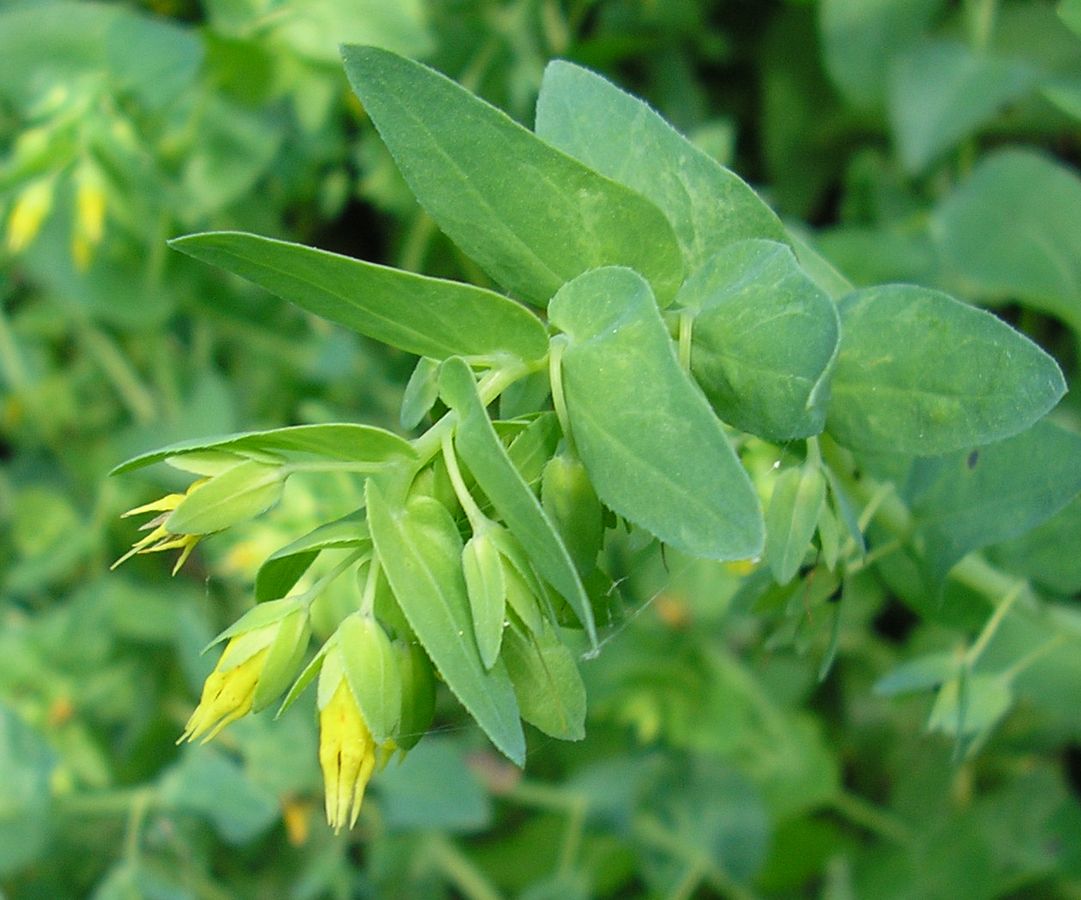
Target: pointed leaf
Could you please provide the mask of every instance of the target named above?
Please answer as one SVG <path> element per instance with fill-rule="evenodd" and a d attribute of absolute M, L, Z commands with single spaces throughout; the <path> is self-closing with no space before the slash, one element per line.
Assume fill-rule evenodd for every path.
<path fill-rule="evenodd" d="M 536 132 L 538 136 L 606 176 L 642 194 L 664 212 L 678 237 L 688 272 L 693 273 L 716 249 L 745 238 L 767 238 L 785 242 L 787 233 L 778 218 L 744 181 L 693 145 L 644 102 L 624 92 L 598 74 L 559 59 L 546 67 L 537 106 Z M 625 261 L 636 269 L 635 261 Z"/>
<path fill-rule="evenodd" d="M 286 596 L 322 550 L 370 546 L 370 538 L 362 512 L 355 512 L 335 521 L 319 526 L 307 534 L 276 551 L 262 563 L 256 575 L 255 584 L 255 599 L 260 602 Z"/>
<path fill-rule="evenodd" d="M 515 627 L 506 630 L 504 657 L 524 719 L 546 734 L 564 740 L 581 740 L 585 735 L 586 692 L 574 658 L 552 626 L 547 624 L 539 634 L 522 634 Z"/>
<path fill-rule="evenodd" d="M 766 518 L 766 558 L 776 581 L 783 586 L 794 577 L 805 557 L 819 521 L 826 500 L 826 479 L 816 465 L 807 464 L 787 469 L 780 474 L 775 483 Z"/>
<path fill-rule="evenodd" d="M 593 171 L 555 149 L 493 107 L 430 68 L 374 47 L 344 47 L 345 73 L 419 201 L 445 233 L 497 281 L 513 293 L 542 307 L 562 283 L 593 267 L 608 264 L 633 265 L 650 280 L 662 302 L 672 299 L 681 277 L 682 264 L 676 239 L 662 213 L 642 196 Z"/>
<path fill-rule="evenodd" d="M 865 289 L 851 294 L 841 302 L 842 338 L 832 382 L 827 428 L 834 438 L 853 449 L 930 456 L 995 441 L 1024 430 L 1052 408 L 1065 391 L 1065 382 L 1056 362 L 1033 342 L 987 312 L 967 306 L 942 293 L 915 286 L 897 285 Z"/>
<path fill-rule="evenodd" d="M 496 293 L 465 284 L 413 274 L 300 245 L 238 232 L 210 232 L 171 240 L 172 248 L 241 276 L 308 311 L 367 336 L 416 355 L 440 359 L 456 354 L 469 356 L 508 353 L 529 361 L 545 353 L 545 330 L 539 319 L 525 308 Z"/>

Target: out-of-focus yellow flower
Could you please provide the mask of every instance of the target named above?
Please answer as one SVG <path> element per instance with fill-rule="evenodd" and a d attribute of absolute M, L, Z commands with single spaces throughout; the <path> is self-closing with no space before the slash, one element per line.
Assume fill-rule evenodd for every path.
<path fill-rule="evenodd" d="M 320 712 L 320 735 L 319 758 L 324 777 L 326 813 L 329 825 L 338 833 L 344 826 L 352 828 L 358 818 L 367 784 L 376 766 L 376 746 L 347 682 L 342 678 L 330 700 Z"/>
<path fill-rule="evenodd" d="M 193 490 L 208 479 L 201 479 L 194 482 L 184 494 L 169 494 L 155 501 L 130 510 L 122 514 L 124 518 L 149 512 L 161 513 L 141 526 L 140 530 L 150 532 L 134 543 L 131 549 L 112 564 L 111 569 L 114 569 L 135 555 L 177 549 L 181 551 L 172 571 L 175 576 L 203 535 L 173 533 L 166 530 L 164 524 L 168 517 Z"/>
<path fill-rule="evenodd" d="M 84 270 L 89 266 L 94 248 L 101 242 L 103 236 L 106 208 L 106 195 L 100 174 L 92 166 L 82 166 L 76 175 L 75 218 L 71 247 L 74 260 L 79 269 Z"/>
<path fill-rule="evenodd" d="M 51 179 L 45 178 L 32 183 L 24 189 L 17 199 L 8 220 L 6 234 L 6 242 L 9 250 L 14 253 L 21 252 L 32 242 L 37 235 L 52 206 L 54 185 Z"/>

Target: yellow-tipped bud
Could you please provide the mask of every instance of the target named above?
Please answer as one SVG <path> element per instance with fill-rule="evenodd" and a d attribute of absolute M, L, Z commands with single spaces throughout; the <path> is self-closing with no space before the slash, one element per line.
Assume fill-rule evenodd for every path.
<path fill-rule="evenodd" d="M 21 252 L 34 240 L 51 208 L 53 197 L 53 183 L 51 179 L 41 179 L 29 185 L 20 195 L 16 201 L 8 220 L 6 239 L 8 249 L 14 253 Z"/>
<path fill-rule="evenodd" d="M 319 758 L 324 778 L 326 812 L 328 823 L 337 833 L 344 827 L 352 828 L 358 818 L 367 784 L 376 766 L 376 746 L 349 687 L 343 676 L 329 701 L 320 712 L 320 733 Z"/>
<path fill-rule="evenodd" d="M 237 665 L 229 666 L 231 654 L 238 646 L 239 638 L 234 638 L 226 647 L 217 666 L 205 682 L 199 704 L 188 721 L 184 732 L 177 742 L 192 741 L 202 737 L 204 743 L 212 739 L 225 727 L 248 713 L 252 707 L 256 687 L 266 663 L 270 647 L 264 647 Z"/>

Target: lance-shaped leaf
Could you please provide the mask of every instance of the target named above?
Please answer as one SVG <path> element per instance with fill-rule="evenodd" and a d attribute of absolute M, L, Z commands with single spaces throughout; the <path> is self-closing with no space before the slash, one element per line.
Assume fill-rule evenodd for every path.
<path fill-rule="evenodd" d="M 840 324 L 834 302 L 803 272 L 789 247 L 772 241 L 752 240 L 738 242 L 716 253 L 684 284 L 676 298 L 679 305 L 695 311 L 691 349 L 691 369 L 720 418 L 736 427 L 777 441 L 815 435 L 824 428 L 829 390 L 828 375 L 839 344 Z"/>
<path fill-rule="evenodd" d="M 1024 430 L 1051 409 L 1065 391 L 1065 382 L 1056 362 L 1037 345 L 989 313 L 966 305 L 944 294 L 916 286 L 894 285 L 858 290 L 841 301 L 842 340 L 832 379 L 827 430 L 840 442 L 854 449 L 929 456 L 996 441 Z"/>
<path fill-rule="evenodd" d="M 561 288 L 549 307 L 550 320 L 570 338 L 562 356 L 563 389 L 574 442 L 600 499 L 616 513 L 640 525 L 666 543 L 693 556 L 724 560 L 754 557 L 763 549 L 763 518 L 755 491 L 704 396 L 680 365 L 647 283 L 632 270 L 612 267 L 589 272 Z"/>
<path fill-rule="evenodd" d="M 786 242 L 786 231 L 778 218 L 744 181 L 688 141 L 649 106 L 591 71 L 563 61 L 552 61 L 545 70 L 537 107 L 536 132 L 540 137 L 594 169 L 644 195 L 665 213 L 679 240 L 688 272 L 694 272 L 714 252 L 725 245 L 747 238 L 766 238 Z"/>
<path fill-rule="evenodd" d="M 235 273 L 302 308 L 379 341 L 417 355 L 440 359 L 456 354 L 468 356 L 509 353 L 529 361 L 544 355 L 546 334 L 542 322 L 527 309 L 501 295 L 471 285 L 418 275 L 296 244 L 238 232 L 210 232 L 172 240 L 169 245 L 193 257 Z"/>
<path fill-rule="evenodd" d="M 295 426 L 184 441 L 136 456 L 115 467 L 110 474 L 116 475 L 131 471 L 174 457 L 211 450 L 229 450 L 241 454 L 286 453 L 307 457 L 318 456 L 338 460 L 377 465 L 414 459 L 417 454 L 409 442 L 391 432 L 375 427 L 349 423 Z"/>
<path fill-rule="evenodd" d="M 951 567 L 970 551 L 1020 535 L 1053 516 L 1081 492 L 1081 437 L 1049 422 L 1042 422 L 1022 433 L 994 444 L 950 455 L 915 461 L 904 492 L 912 510 L 916 545 L 921 551 L 927 575 L 932 583 L 939 583 Z"/>
<path fill-rule="evenodd" d="M 317 527 L 307 534 L 276 551 L 263 562 L 255 577 L 255 599 L 260 602 L 286 596 L 322 550 L 330 549 L 359 548 L 371 545 L 366 523 L 361 512 L 350 514 L 342 518 Z"/>
<path fill-rule="evenodd" d="M 470 368 L 461 359 L 450 359 L 444 364 L 441 376 L 441 389 L 444 399 L 460 418 L 455 433 L 455 447 L 479 485 L 522 547 L 538 573 L 554 587 L 570 604 L 592 643 L 596 643 L 595 625 L 590 604 L 573 561 L 549 517 L 514 465 L 494 429 L 482 403 Z"/>
<path fill-rule="evenodd" d="M 476 643 L 460 561 L 462 544 L 458 530 L 447 509 L 430 497 L 416 497 L 403 507 L 392 507 L 373 479 L 368 480 L 366 492 L 369 525 L 378 556 L 403 613 L 446 683 L 498 748 L 519 766 L 524 762 L 525 744 L 514 693 L 504 665 L 498 659 L 490 670 L 485 669 Z"/>
<path fill-rule="evenodd" d="M 497 109 L 430 68 L 375 47 L 344 47 L 345 73 L 418 200 L 445 233 L 497 281 L 513 293 L 542 307 L 561 285 L 586 270 L 608 264 L 633 265 L 649 279 L 662 303 L 671 300 L 682 276 L 682 260 L 674 234 L 663 214 L 642 196 L 592 170 L 544 142 Z"/>

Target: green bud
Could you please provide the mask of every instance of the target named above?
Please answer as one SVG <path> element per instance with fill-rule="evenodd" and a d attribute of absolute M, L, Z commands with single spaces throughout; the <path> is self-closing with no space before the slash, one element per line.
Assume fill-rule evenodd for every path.
<path fill-rule="evenodd" d="M 417 743 L 431 725 L 435 706 L 435 677 L 431 661 L 418 643 L 395 642 L 394 647 L 401 675 L 402 697 L 401 718 L 396 742 L 402 750 L 409 750 Z"/>
<path fill-rule="evenodd" d="M 559 532 L 580 573 L 586 574 L 594 569 L 603 541 L 603 516 L 602 507 L 582 462 L 570 454 L 560 454 L 550 459 L 543 470 L 541 496 L 543 506 Z"/>
<path fill-rule="evenodd" d="M 277 623 L 277 630 L 269 649 L 262 673 L 255 690 L 252 707 L 252 712 L 258 712 L 265 708 L 279 696 L 294 678 L 309 642 L 310 628 L 307 611 L 300 603 L 296 608 Z"/>
<path fill-rule="evenodd" d="M 776 479 L 766 518 L 765 556 L 775 579 L 780 584 L 785 584 L 793 578 L 802 563 L 819 522 L 826 497 L 826 480 L 818 465 L 808 462 L 803 465 L 785 470 Z"/>
<path fill-rule="evenodd" d="M 286 473 L 281 465 L 248 459 L 228 469 L 191 489 L 165 522 L 165 530 L 170 533 L 185 534 L 207 534 L 219 531 L 237 523 L 257 516 L 278 502 L 282 493 Z"/>
<path fill-rule="evenodd" d="M 402 681 L 397 657 L 389 638 L 382 627 L 373 617 L 357 613 L 346 618 L 339 626 L 337 648 L 341 655 L 345 677 L 374 740 L 379 744 L 397 734 L 402 708 Z"/>
<path fill-rule="evenodd" d="M 498 550 L 489 535 L 490 529 L 484 529 L 473 535 L 463 548 L 462 564 L 477 643 L 484 666 L 489 669 L 494 665 L 499 655 L 503 631 L 507 593 L 502 560 Z"/>

